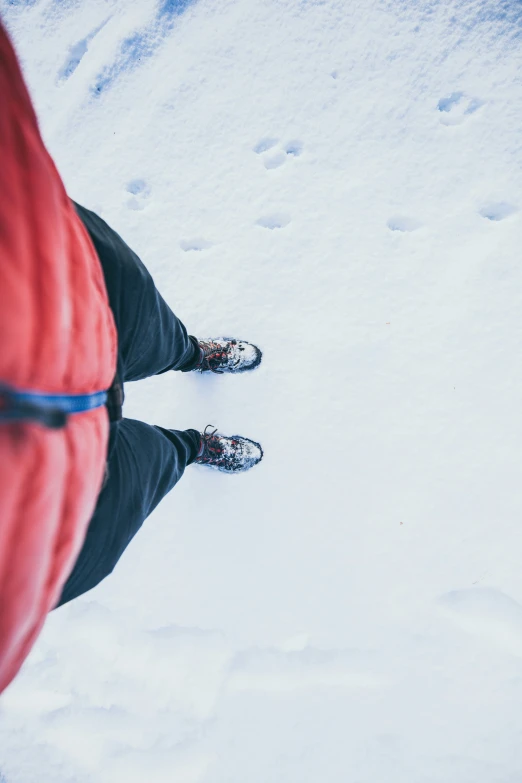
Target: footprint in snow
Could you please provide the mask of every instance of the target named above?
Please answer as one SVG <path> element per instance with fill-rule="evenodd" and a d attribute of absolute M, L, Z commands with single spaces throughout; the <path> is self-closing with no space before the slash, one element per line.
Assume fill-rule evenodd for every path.
<path fill-rule="evenodd" d="M 478 98 L 468 96 L 463 92 L 458 91 L 440 99 L 436 107 L 440 113 L 440 123 L 447 126 L 462 124 L 469 116 L 473 114 L 484 105 L 484 101 Z"/>
<path fill-rule="evenodd" d="M 89 45 L 94 38 L 103 28 L 107 23 L 111 17 L 108 17 L 104 22 L 97 27 L 88 35 L 70 47 L 65 61 L 58 73 L 58 81 L 65 81 L 71 77 L 78 67 L 88 50 Z"/>
<path fill-rule="evenodd" d="M 112 88 L 120 78 L 138 68 L 154 55 L 171 33 L 179 18 L 192 4 L 192 0 L 159 0 L 156 4 L 156 12 L 144 26 L 133 27 L 120 41 L 118 49 L 114 52 L 110 60 L 96 74 L 90 86 L 90 94 L 96 99 Z"/>
<path fill-rule="evenodd" d="M 126 187 L 126 190 L 131 196 L 127 202 L 128 208 L 134 210 L 143 210 L 146 206 L 150 197 L 150 189 L 146 181 L 142 179 L 136 179 L 129 182 Z"/>
<path fill-rule="evenodd" d="M 268 215 L 264 216 L 259 219 L 256 224 L 264 228 L 271 230 L 278 229 L 286 227 L 290 223 L 291 219 L 289 215 L 285 213 L 275 213 Z"/>
<path fill-rule="evenodd" d="M 304 146 L 302 142 L 298 140 L 293 140 L 284 145 L 284 150 L 287 155 L 297 157 L 301 155 L 303 150 L 303 146 Z"/>
<path fill-rule="evenodd" d="M 253 151 L 257 154 L 261 154 L 273 148 L 277 143 L 279 139 L 268 137 L 264 137 L 254 146 Z"/>
<path fill-rule="evenodd" d="M 280 167 L 287 161 L 289 157 L 296 157 L 300 156 L 303 150 L 303 143 L 299 140 L 291 140 L 285 144 L 281 145 L 279 149 L 274 150 L 279 140 L 267 137 L 262 139 L 254 146 L 253 151 L 260 156 L 267 152 L 272 151 L 269 155 L 264 155 L 263 160 L 264 165 L 267 170 L 275 169 Z"/>
<path fill-rule="evenodd" d="M 196 238 L 189 240 L 181 240 L 179 244 L 181 249 L 186 252 L 193 251 L 203 251 L 213 247 L 213 243 L 210 242 L 202 238 Z"/>
<path fill-rule="evenodd" d="M 514 214 L 518 211 L 517 207 L 507 202 L 491 202 L 480 209 L 479 214 L 484 218 L 491 221 L 498 222 Z"/>
<path fill-rule="evenodd" d="M 265 157 L 264 162 L 265 168 L 268 170 L 279 168 L 281 166 L 286 162 L 287 156 L 284 151 L 277 151 L 275 154 Z"/>
<path fill-rule="evenodd" d="M 387 221 L 387 226 L 391 231 L 408 232 L 412 232 L 422 227 L 422 224 L 417 220 L 413 218 L 405 216 L 394 216 Z"/>

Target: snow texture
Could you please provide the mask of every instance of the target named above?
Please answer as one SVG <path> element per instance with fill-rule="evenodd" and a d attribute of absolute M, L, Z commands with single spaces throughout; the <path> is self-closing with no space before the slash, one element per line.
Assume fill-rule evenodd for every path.
<path fill-rule="evenodd" d="M 214 426 L 261 441 L 266 456 L 260 466 L 237 479 L 194 467 L 146 523 L 111 576 L 93 592 L 52 614 L 21 674 L 0 700 L 0 779 L 4 783 L 347 783 L 518 783 L 522 778 L 522 480 L 521 174 L 522 8 L 518 0 L 203 0 L 191 3 L 150 0 L 2 0 L 0 8 L 20 54 L 49 148 L 72 196 L 103 215 L 141 255 L 168 301 L 193 334 L 235 334 L 260 345 L 265 355 L 259 371 L 242 377 L 169 374 L 128 386 L 125 415 L 176 428 Z"/>

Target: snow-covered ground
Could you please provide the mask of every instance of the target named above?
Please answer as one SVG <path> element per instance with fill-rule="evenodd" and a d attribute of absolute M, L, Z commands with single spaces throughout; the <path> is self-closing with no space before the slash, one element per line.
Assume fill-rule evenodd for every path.
<path fill-rule="evenodd" d="M 0 2 L 1 13 L 15 41 L 50 149 L 73 197 L 101 213 L 144 258 L 161 291 L 192 333 L 203 337 L 232 334 L 258 343 L 266 354 L 260 371 L 241 377 L 162 376 L 127 387 L 126 415 L 177 428 L 215 426 L 261 440 L 266 460 L 249 474 L 232 478 L 194 466 L 138 534 L 111 577 L 93 592 L 53 614 L 20 676 L 0 699 L 0 781 L 10 783 L 520 783 L 522 776 L 522 9 L 520 0 L 37 0 Z"/>

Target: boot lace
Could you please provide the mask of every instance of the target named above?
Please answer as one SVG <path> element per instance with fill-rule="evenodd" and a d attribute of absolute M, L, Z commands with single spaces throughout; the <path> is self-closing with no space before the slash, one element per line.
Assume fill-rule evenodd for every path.
<path fill-rule="evenodd" d="M 197 457 L 195 461 L 199 463 L 206 464 L 211 463 L 215 465 L 223 465 L 227 464 L 227 459 L 220 436 L 216 436 L 217 428 L 213 428 L 213 425 L 207 425 L 202 435 L 202 445 L 203 447 L 201 455 Z M 237 441 L 231 439 L 231 443 L 236 447 Z"/>
<path fill-rule="evenodd" d="M 218 368 L 229 365 L 229 354 L 232 346 L 237 344 L 237 340 L 232 340 L 224 346 L 214 342 L 199 341 L 199 345 L 203 352 L 203 356 L 197 368 L 201 371 L 209 370 L 217 374 L 223 374 L 224 370 Z"/>

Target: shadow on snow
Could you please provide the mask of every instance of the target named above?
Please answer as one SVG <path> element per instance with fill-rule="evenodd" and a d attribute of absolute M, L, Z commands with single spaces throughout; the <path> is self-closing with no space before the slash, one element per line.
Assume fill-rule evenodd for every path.
<path fill-rule="evenodd" d="M 177 18 L 183 14 L 190 6 L 195 4 L 198 0 L 161 0 L 154 21 L 123 40 L 115 62 L 103 69 L 97 78 L 91 90 L 94 95 L 99 95 L 108 90 L 120 75 L 133 69 L 146 59 L 150 58 L 159 47 L 174 25 Z"/>

